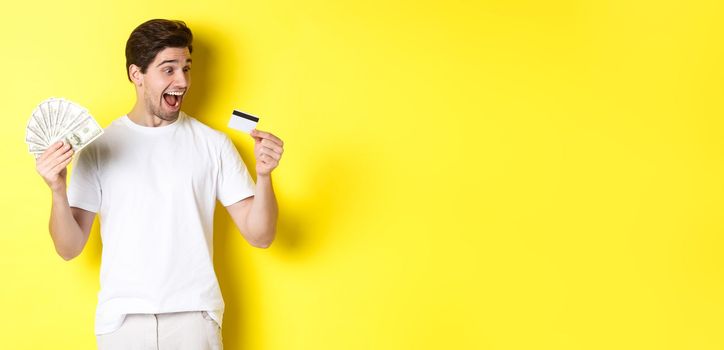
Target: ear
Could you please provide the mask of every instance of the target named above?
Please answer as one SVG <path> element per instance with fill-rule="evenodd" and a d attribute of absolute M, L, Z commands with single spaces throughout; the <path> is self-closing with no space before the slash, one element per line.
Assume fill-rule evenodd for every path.
<path fill-rule="evenodd" d="M 136 66 L 135 64 L 131 64 L 128 69 L 129 71 L 129 75 L 131 79 L 132 82 L 138 87 L 142 86 L 144 75 L 141 71 L 140 67 Z"/>

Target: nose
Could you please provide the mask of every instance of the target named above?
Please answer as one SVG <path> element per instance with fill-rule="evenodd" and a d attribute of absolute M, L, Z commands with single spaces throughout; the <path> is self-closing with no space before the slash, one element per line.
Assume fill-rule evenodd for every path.
<path fill-rule="evenodd" d="M 186 89 L 189 87 L 191 78 L 190 75 L 190 71 L 186 71 L 185 73 L 183 69 L 179 69 L 175 75 L 175 82 L 177 87 Z"/>

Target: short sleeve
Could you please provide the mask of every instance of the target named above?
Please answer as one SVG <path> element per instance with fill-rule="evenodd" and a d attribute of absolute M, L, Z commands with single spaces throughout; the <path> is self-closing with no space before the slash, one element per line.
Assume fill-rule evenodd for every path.
<path fill-rule="evenodd" d="M 220 154 L 220 165 L 217 183 L 217 198 L 224 206 L 228 206 L 255 194 L 255 185 L 249 173 L 236 148 L 227 136 L 223 134 L 223 139 Z"/>
<path fill-rule="evenodd" d="M 89 145 L 78 153 L 70 175 L 70 183 L 68 189 L 68 200 L 70 206 L 79 208 L 96 213 L 100 210 L 101 200 L 101 193 L 100 180 L 98 172 L 98 162 L 92 147 Z"/>

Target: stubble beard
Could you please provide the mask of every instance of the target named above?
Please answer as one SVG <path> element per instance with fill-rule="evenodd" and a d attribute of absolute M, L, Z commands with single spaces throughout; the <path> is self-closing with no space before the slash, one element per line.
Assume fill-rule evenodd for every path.
<path fill-rule="evenodd" d="M 171 122 L 175 121 L 178 117 L 180 111 L 164 112 L 162 107 L 163 101 L 162 102 L 163 97 L 158 101 L 154 103 L 149 96 L 145 93 L 145 99 L 147 112 L 151 113 L 152 115 L 157 117 L 165 121 Z"/>

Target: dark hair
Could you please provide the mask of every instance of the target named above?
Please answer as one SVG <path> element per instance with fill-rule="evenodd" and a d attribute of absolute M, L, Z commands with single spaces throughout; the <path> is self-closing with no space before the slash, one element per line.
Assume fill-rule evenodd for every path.
<path fill-rule="evenodd" d="M 152 19 L 140 25 L 134 29 L 127 41 L 125 50 L 126 58 L 126 73 L 130 82 L 129 66 L 133 64 L 141 68 L 141 72 L 145 74 L 149 65 L 155 58 L 158 53 L 167 47 L 182 48 L 187 47 L 191 53 L 193 36 L 190 30 L 183 21 L 160 19 Z"/>

